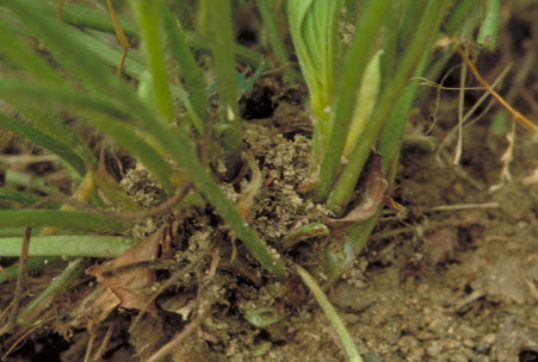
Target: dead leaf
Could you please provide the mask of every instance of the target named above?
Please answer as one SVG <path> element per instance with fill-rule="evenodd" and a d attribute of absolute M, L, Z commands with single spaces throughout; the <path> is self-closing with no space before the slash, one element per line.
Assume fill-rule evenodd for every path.
<path fill-rule="evenodd" d="M 98 265 L 92 266 L 86 270 L 87 274 L 95 276 L 98 283 L 103 290 L 103 295 L 96 299 L 92 306 L 92 310 L 108 311 L 109 314 L 114 308 L 121 307 L 129 309 L 133 309 L 144 310 L 151 296 L 140 292 L 145 288 L 151 285 L 155 282 L 155 274 L 153 270 L 142 267 L 121 270 L 121 268 L 143 262 L 156 260 L 159 248 L 160 233 L 154 233 L 154 234 L 135 246 L 131 248 L 114 260 Z M 156 314 L 156 307 L 153 302 L 148 306 L 147 311 L 153 314 Z"/>
<path fill-rule="evenodd" d="M 371 217 L 376 213 L 379 206 L 383 201 L 384 194 L 388 186 L 388 183 L 383 173 L 383 159 L 381 155 L 374 153 L 373 155 L 367 171 L 368 172 L 367 177 L 364 183 L 364 191 L 362 192 L 362 196 L 359 202 L 345 217 L 338 219 L 332 219 L 329 221 L 333 224 L 351 223 L 365 220 Z"/>

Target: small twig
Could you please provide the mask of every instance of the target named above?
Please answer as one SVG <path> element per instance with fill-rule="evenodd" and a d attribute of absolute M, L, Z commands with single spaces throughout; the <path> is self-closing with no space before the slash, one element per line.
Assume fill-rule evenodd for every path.
<path fill-rule="evenodd" d="M 476 290 L 457 303 L 455 307 L 455 311 L 459 311 L 463 308 L 468 304 L 473 302 L 483 297 L 484 296 L 484 292 L 480 290 Z"/>
<path fill-rule="evenodd" d="M 90 320 L 87 325 L 87 330 L 89 335 L 89 339 L 87 345 L 83 362 L 90 362 L 91 352 L 92 351 L 95 339 L 95 327 L 94 322 Z"/>
<path fill-rule="evenodd" d="M 443 76 L 440 81 L 438 85 L 436 90 L 436 94 L 433 111 L 431 113 L 432 123 L 425 133 L 427 135 L 431 132 L 437 123 L 437 113 L 439 112 L 440 106 L 441 92 L 443 84 L 453 71 L 459 67 L 461 65 L 457 65 L 448 70 Z"/>
<path fill-rule="evenodd" d="M 500 175 L 500 180 L 498 184 L 492 185 L 489 189 L 490 192 L 494 192 L 501 188 L 512 179 L 510 171 L 510 165 L 513 160 L 513 154 L 516 134 L 515 123 L 516 122 L 512 121 L 510 133 L 509 131 L 506 135 L 506 137 L 508 144 L 505 151 L 500 158 L 502 165 L 502 169 Z"/>
<path fill-rule="evenodd" d="M 533 123 L 520 113 L 516 110 L 497 93 L 483 78 L 472 61 L 469 58 L 467 54 L 462 47 L 458 47 L 457 50 L 463 60 L 468 66 L 474 76 L 481 85 L 486 88 L 489 93 L 510 113 L 511 113 L 515 120 L 519 122 L 523 126 L 528 129 L 534 132 L 538 132 L 538 126 Z"/>
<path fill-rule="evenodd" d="M 17 320 L 17 316 L 19 311 L 23 293 L 25 287 L 27 268 L 28 252 L 32 229 L 32 227 L 26 227 L 25 230 L 21 249 L 21 253 L 19 259 L 19 266 L 17 280 L 13 298 L 11 304 L 11 314 L 7 324 L 11 329 Z"/>
<path fill-rule="evenodd" d="M 484 203 L 472 203 L 462 204 L 442 205 L 430 207 L 413 207 L 412 210 L 417 210 L 422 212 L 426 212 L 431 211 L 431 212 L 442 211 L 454 211 L 474 209 L 493 208 L 497 208 L 500 206 L 498 202 L 486 202 Z"/>
<path fill-rule="evenodd" d="M 461 87 L 448 87 L 441 85 L 444 83 L 440 82 L 438 83 L 424 77 L 413 77 L 410 81 L 416 80 L 420 81 L 420 85 L 423 86 L 427 86 L 435 88 L 438 90 L 456 91 L 460 91 Z M 483 87 L 466 87 L 466 90 L 487 90 Z"/>
<path fill-rule="evenodd" d="M 460 79 L 460 90 L 458 100 L 458 113 L 457 136 L 458 134 L 456 148 L 453 161 L 452 162 L 453 165 L 458 165 L 460 162 L 463 150 L 463 116 L 464 106 L 465 86 L 467 75 L 467 67 L 465 63 L 461 66 Z"/>
<path fill-rule="evenodd" d="M 485 108 L 484 108 L 482 112 L 475 117 L 469 121 L 468 120 L 478 109 L 482 104 L 490 95 L 490 93 L 486 91 L 481 96 L 467 112 L 463 118 L 464 128 L 466 128 L 477 122 L 479 120 L 490 110 L 494 103 L 493 99 Z M 451 129 L 439 145 L 436 157 L 439 164 L 443 164 L 441 159 L 441 155 L 442 151 L 446 148 L 449 141 L 452 140 L 458 130 L 457 126 Z M 508 64 L 503 70 L 500 75 L 496 78 L 492 84 L 492 87 L 497 87 L 506 76 L 511 68 L 512 64 Z"/>
<path fill-rule="evenodd" d="M 516 237 L 504 235 L 485 235 L 483 239 L 489 243 L 498 243 L 496 242 L 503 243 L 514 243 L 521 244 L 532 247 L 536 247 L 537 246 L 534 240 L 530 240 L 526 238 Z"/>
<path fill-rule="evenodd" d="M 199 328 L 202 323 L 206 318 L 210 310 L 210 306 L 201 306 L 198 315 L 183 331 L 179 333 L 174 337 L 169 342 L 164 345 L 147 360 L 147 362 L 155 362 L 163 360 L 166 356 L 170 353 L 186 338 Z"/>
<path fill-rule="evenodd" d="M 259 168 L 258 162 L 254 158 L 249 152 L 244 152 L 243 155 L 247 162 L 248 166 L 252 173 L 251 180 L 243 189 L 241 193 L 239 202 L 237 203 L 237 207 L 241 215 L 244 219 L 248 218 L 255 197 L 260 190 L 263 184 L 263 180 L 262 175 Z"/>
<path fill-rule="evenodd" d="M 485 188 L 483 184 L 479 181 L 475 179 L 460 165 L 452 165 L 451 168 L 454 173 L 459 177 L 464 180 L 474 188 L 477 190 L 481 191 Z M 443 164 L 444 159 L 447 164 L 450 157 L 447 151 L 443 151 L 438 153 L 438 163 Z"/>
<path fill-rule="evenodd" d="M 0 163 L 5 163 L 9 165 L 15 165 L 19 166 L 33 163 L 48 162 L 59 161 L 60 157 L 54 154 L 46 154 L 44 155 L 0 155 Z"/>
<path fill-rule="evenodd" d="M 261 76 L 266 77 L 272 76 L 276 74 L 284 73 L 286 69 L 290 69 L 294 70 L 297 66 L 298 68 L 298 62 L 289 61 L 281 65 L 262 72 Z"/>
<path fill-rule="evenodd" d="M 404 227 L 397 229 L 384 232 L 380 232 L 372 234 L 369 238 L 369 240 L 381 240 L 407 233 L 413 233 L 422 234 L 426 231 L 445 226 L 455 226 L 475 224 L 480 223 L 480 221 L 466 220 L 446 220 L 433 223 L 425 223 L 418 225 L 413 225 Z"/>
<path fill-rule="evenodd" d="M 121 76 L 123 72 L 123 68 L 124 64 L 129 48 L 129 42 L 123 31 L 116 14 L 116 12 L 112 4 L 111 0 L 106 0 L 107 5 L 112 19 L 116 36 L 122 48 L 122 55 L 117 70 L 117 76 Z"/>
<path fill-rule="evenodd" d="M 109 325 L 109 326 L 98 349 L 94 355 L 92 360 L 94 361 L 98 361 L 102 360 L 102 357 L 108 345 L 113 333 L 116 324 L 116 320 L 113 320 Z"/>
<path fill-rule="evenodd" d="M 42 325 L 38 325 L 29 329 L 14 342 L 2 356 L 0 360 L 3 362 L 8 360 L 7 359 L 7 358 L 16 347 L 27 337 L 32 333 L 42 327 Z"/>

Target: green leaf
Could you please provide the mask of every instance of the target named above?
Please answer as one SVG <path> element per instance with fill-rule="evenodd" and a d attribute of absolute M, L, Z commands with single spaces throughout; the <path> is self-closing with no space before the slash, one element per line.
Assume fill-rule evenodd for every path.
<path fill-rule="evenodd" d="M 195 60 L 194 56 L 187 44 L 184 32 L 178 20 L 173 17 L 172 11 L 164 11 L 164 26 L 167 36 L 167 45 L 170 49 L 175 59 L 179 66 L 179 70 L 184 79 L 194 111 L 196 112 L 196 117 L 194 124 L 199 132 L 203 135 L 205 122 L 207 115 L 207 95 L 204 86 L 204 82 L 203 75 L 198 65 Z"/>
<path fill-rule="evenodd" d="M 10 131 L 21 137 L 28 139 L 34 143 L 55 153 L 66 161 L 81 175 L 85 175 L 85 165 L 83 160 L 69 147 L 56 139 L 51 137 L 32 126 L 20 120 L 17 120 L 2 113 L 0 113 L 0 128 Z"/>
<path fill-rule="evenodd" d="M 18 227 L 29 226 L 33 227 L 52 226 L 75 230 L 92 231 L 115 232 L 125 231 L 129 227 L 127 223 L 113 219 L 98 216 L 82 212 L 74 212 L 54 210 L 33 210 L 26 209 L 22 210 L 0 210 L 0 228 L 11 227 Z"/>
<path fill-rule="evenodd" d="M 208 0 L 208 5 L 210 9 L 207 14 L 209 20 L 211 35 L 213 42 L 212 47 L 214 60 L 214 65 L 218 96 L 219 123 L 215 126 L 215 135 L 217 136 L 222 147 L 222 158 L 227 170 L 226 175 L 229 179 L 233 178 L 237 173 L 241 165 L 240 153 L 242 146 L 242 138 L 239 120 L 238 97 L 235 75 L 235 63 L 233 51 L 233 43 L 231 4 L 229 0 Z"/>
<path fill-rule="evenodd" d="M 47 257 L 51 256 L 70 257 L 86 257 L 113 258 L 119 256 L 138 242 L 129 238 L 117 236 L 87 235 L 57 235 L 53 236 L 32 236 L 29 244 L 28 257 Z M 0 238 L 0 256 L 5 257 L 20 257 L 22 242 L 22 237 L 11 237 L 9 238 Z"/>
<path fill-rule="evenodd" d="M 384 51 L 380 49 L 374 55 L 366 67 L 358 94 L 357 103 L 349 128 L 343 153 L 343 157 L 346 158 L 351 150 L 355 147 L 356 143 L 360 141 L 360 136 L 371 116 L 378 98 L 381 86 L 381 56 Z"/>
<path fill-rule="evenodd" d="M 479 32 L 477 38 L 477 43 L 485 47 L 490 50 L 492 50 L 495 48 L 498 29 L 500 12 L 500 0 L 486 0 L 486 6 L 485 17 L 479 29 Z"/>
<path fill-rule="evenodd" d="M 55 8 L 46 2 L 27 0 L 21 0 L 5 3 L 20 19 L 32 34 L 40 40 L 53 55 L 58 62 L 75 77 L 79 80 L 84 88 L 92 94 L 97 94 L 114 99 L 119 98 L 125 93 L 126 87 L 103 63 L 97 62 L 90 52 L 83 43 L 79 43 L 71 34 L 71 27 L 57 22 L 55 16 Z"/>
<path fill-rule="evenodd" d="M 26 45 L 4 24 L 0 22 L 0 44 L 3 44 L 0 48 L 0 53 L 8 59 L 19 68 L 23 69 L 37 79 L 53 83 L 64 83 L 64 81 L 52 67 L 51 65 L 40 57 Z"/>
<path fill-rule="evenodd" d="M 287 7 L 288 21 L 293 42 L 303 75 L 309 91 L 311 107 L 318 122 L 327 123 L 327 108 L 331 103 L 333 95 L 335 80 L 334 71 L 336 56 L 337 44 L 336 29 L 338 12 L 340 11 L 342 1 L 338 0 L 331 1 L 319 0 L 288 0 Z M 325 130 L 324 134 L 328 134 L 328 126 L 324 124 L 319 126 Z"/>
<path fill-rule="evenodd" d="M 327 201 L 327 207 L 334 215 L 341 216 L 345 210 L 350 199 L 359 176 L 372 148 L 375 144 L 393 109 L 398 102 L 406 87 L 410 77 L 414 74 L 424 54 L 425 47 L 430 47 L 438 32 L 439 26 L 445 14 L 449 0 L 430 1 L 423 14 L 416 32 L 409 44 L 392 79 L 391 86 L 384 89 L 377 104 L 376 111 L 364 131 L 362 140 L 353 151 L 349 157 L 349 161 L 342 172 Z"/>
<path fill-rule="evenodd" d="M 346 53 L 339 86 L 339 92 L 335 100 L 331 113 L 332 121 L 330 135 L 318 175 L 318 181 L 314 196 L 317 201 L 325 200 L 331 189 L 336 178 L 350 123 L 355 109 L 358 89 L 362 81 L 363 74 L 371 54 L 379 42 L 380 30 L 386 18 L 385 14 L 392 4 L 391 0 L 379 0 L 377 1 L 369 1 L 363 14 L 358 20 L 356 32 Z"/>
<path fill-rule="evenodd" d="M 160 32 L 161 18 L 164 8 L 162 0 L 131 0 L 132 6 L 137 18 L 145 48 L 150 71 L 152 78 L 152 86 L 156 104 L 157 111 L 160 117 L 169 122 L 174 121 L 174 109 L 163 55 Z"/>

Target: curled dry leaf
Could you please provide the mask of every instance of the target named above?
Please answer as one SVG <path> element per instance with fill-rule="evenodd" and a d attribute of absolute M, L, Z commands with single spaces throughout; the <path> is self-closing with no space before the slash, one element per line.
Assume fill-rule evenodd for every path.
<path fill-rule="evenodd" d="M 90 308 L 93 310 L 100 310 L 99 319 L 103 319 L 117 307 L 132 309 L 145 310 L 151 295 L 143 294 L 142 290 L 155 282 L 155 274 L 153 270 L 142 267 L 120 269 L 131 265 L 135 265 L 142 262 L 152 261 L 157 258 L 159 247 L 160 233 L 155 233 L 137 245 L 133 247 L 114 260 L 98 265 L 92 266 L 86 270 L 87 274 L 95 276 L 101 290 L 102 295 L 95 299 Z M 156 308 L 152 302 L 147 308 L 148 313 L 156 314 Z"/>
<path fill-rule="evenodd" d="M 340 224 L 351 223 L 366 220 L 375 214 L 380 204 L 384 203 L 384 194 L 388 186 L 388 182 L 383 173 L 383 159 L 381 155 L 374 153 L 368 167 L 367 176 L 364 182 L 364 190 L 361 198 L 357 205 L 345 216 L 343 218 L 330 220 L 330 224 Z"/>

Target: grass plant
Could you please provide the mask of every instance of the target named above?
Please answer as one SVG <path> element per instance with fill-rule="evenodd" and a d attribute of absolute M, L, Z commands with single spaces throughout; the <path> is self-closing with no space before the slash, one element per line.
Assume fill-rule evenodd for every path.
<path fill-rule="evenodd" d="M 0 114 L 0 127 L 57 155 L 75 190 L 70 196 L 94 210 L 105 211 L 114 208 L 126 214 L 140 209 L 101 165 L 103 160 L 66 118 L 71 115 L 74 123 L 94 130 L 145 166 L 169 198 L 182 193 L 202 197 L 265 270 L 281 280 L 289 275 L 283 257 L 269 247 L 249 225 L 236 206 L 218 186 L 220 181 L 208 165 L 213 161 L 223 161 L 227 181 L 236 177 L 242 166 L 241 151 L 243 144 L 238 101 L 242 86 L 234 67 L 239 61 L 261 72 L 262 55 L 234 42 L 231 0 L 206 0 L 198 2 L 197 31 L 186 29 L 165 0 L 129 0 L 135 20 L 118 15 L 118 24 L 129 39 L 140 47 L 126 51 L 113 37 L 119 32 L 107 15 L 85 4 L 65 3 L 59 9 L 54 3 L 32 0 L 0 2 L 0 96 L 5 103 Z M 478 45 L 493 48 L 498 21 L 499 1 L 484 0 L 484 13 L 466 16 L 474 1 L 424 0 L 371 0 L 352 5 L 343 0 L 289 0 L 286 7 L 290 34 L 309 95 L 309 104 L 314 122 L 312 155 L 310 161 L 311 195 L 316 202 L 323 203 L 335 219 L 344 216 L 356 200 L 352 197 L 373 149 L 383 157 L 383 176 L 392 184 L 405 122 L 417 96 L 418 82 L 412 80 L 438 68 L 448 57 L 434 57 L 433 43 L 461 31 L 470 34 L 479 25 Z M 23 228 L 35 227 L 26 257 L 28 269 L 36 268 L 52 258 L 68 257 L 73 260 L 55 282 L 20 314 L 19 322 L 32 323 L 83 271 L 89 257 L 114 258 L 138 241 L 129 231 L 134 221 L 79 210 L 46 197 L 59 191 L 42 186 L 37 193 L 0 187 L 0 229 L 12 234 L 0 237 L 0 257 L 20 256 Z M 375 225 L 382 207 L 380 203 L 371 217 L 348 224 L 340 251 L 329 248 L 319 270 L 333 280 L 354 261 Z M 277 28 L 277 20 L 269 1 L 260 1 L 258 7 L 286 81 L 292 81 L 298 75 L 287 66 L 289 55 Z M 297 271 L 334 324 L 350 360 L 360 361 L 352 339 L 310 274 L 299 267 Z M 284 250 L 311 237 L 330 235 L 330 227 L 315 222 L 291 233 L 283 242 Z M 337 29 L 344 19 L 351 19 L 356 25 L 349 44 L 344 44 Z M 205 74 L 212 74 L 217 95 L 213 110 Z M 16 275 L 17 264 L 5 267 L 0 283 Z M 18 173 L 19 187 L 30 182 Z M 344 6 L 354 11 L 345 18 L 341 12 Z M 199 55 L 209 56 L 202 67 Z"/>
<path fill-rule="evenodd" d="M 311 168 L 314 199 L 324 203 L 333 217 L 343 217 L 356 202 L 353 195 L 373 149 L 383 157 L 383 169 L 390 188 L 398 159 L 400 142 L 406 121 L 417 96 L 419 82 L 414 79 L 440 67 L 456 49 L 455 44 L 449 46 L 447 52 L 434 54 L 433 43 L 444 37 L 468 35 L 480 25 L 483 33 L 477 41 L 484 46 L 490 46 L 486 39 L 494 42 L 499 8 L 495 1 L 485 2 L 471 12 L 471 1 L 387 1 L 366 1 L 359 7 L 359 12 L 348 17 L 355 20 L 355 30 L 349 45 L 344 45 L 336 35 L 335 24 L 341 17 L 339 6 L 330 7 L 321 0 L 288 1 L 288 21 L 293 24 L 290 28 L 294 45 L 309 93 L 310 104 L 315 124 Z M 362 248 L 378 217 L 378 212 L 368 220 L 360 221 L 349 226 L 341 252 L 328 251 L 326 272 L 338 276 Z M 323 49 L 331 49 L 331 56 L 320 50 L 321 44 L 330 44 Z M 337 69 L 333 68 L 336 63 L 343 65 Z M 324 62 L 314 59 L 331 59 Z M 313 30 L 312 22 L 318 26 Z"/>

